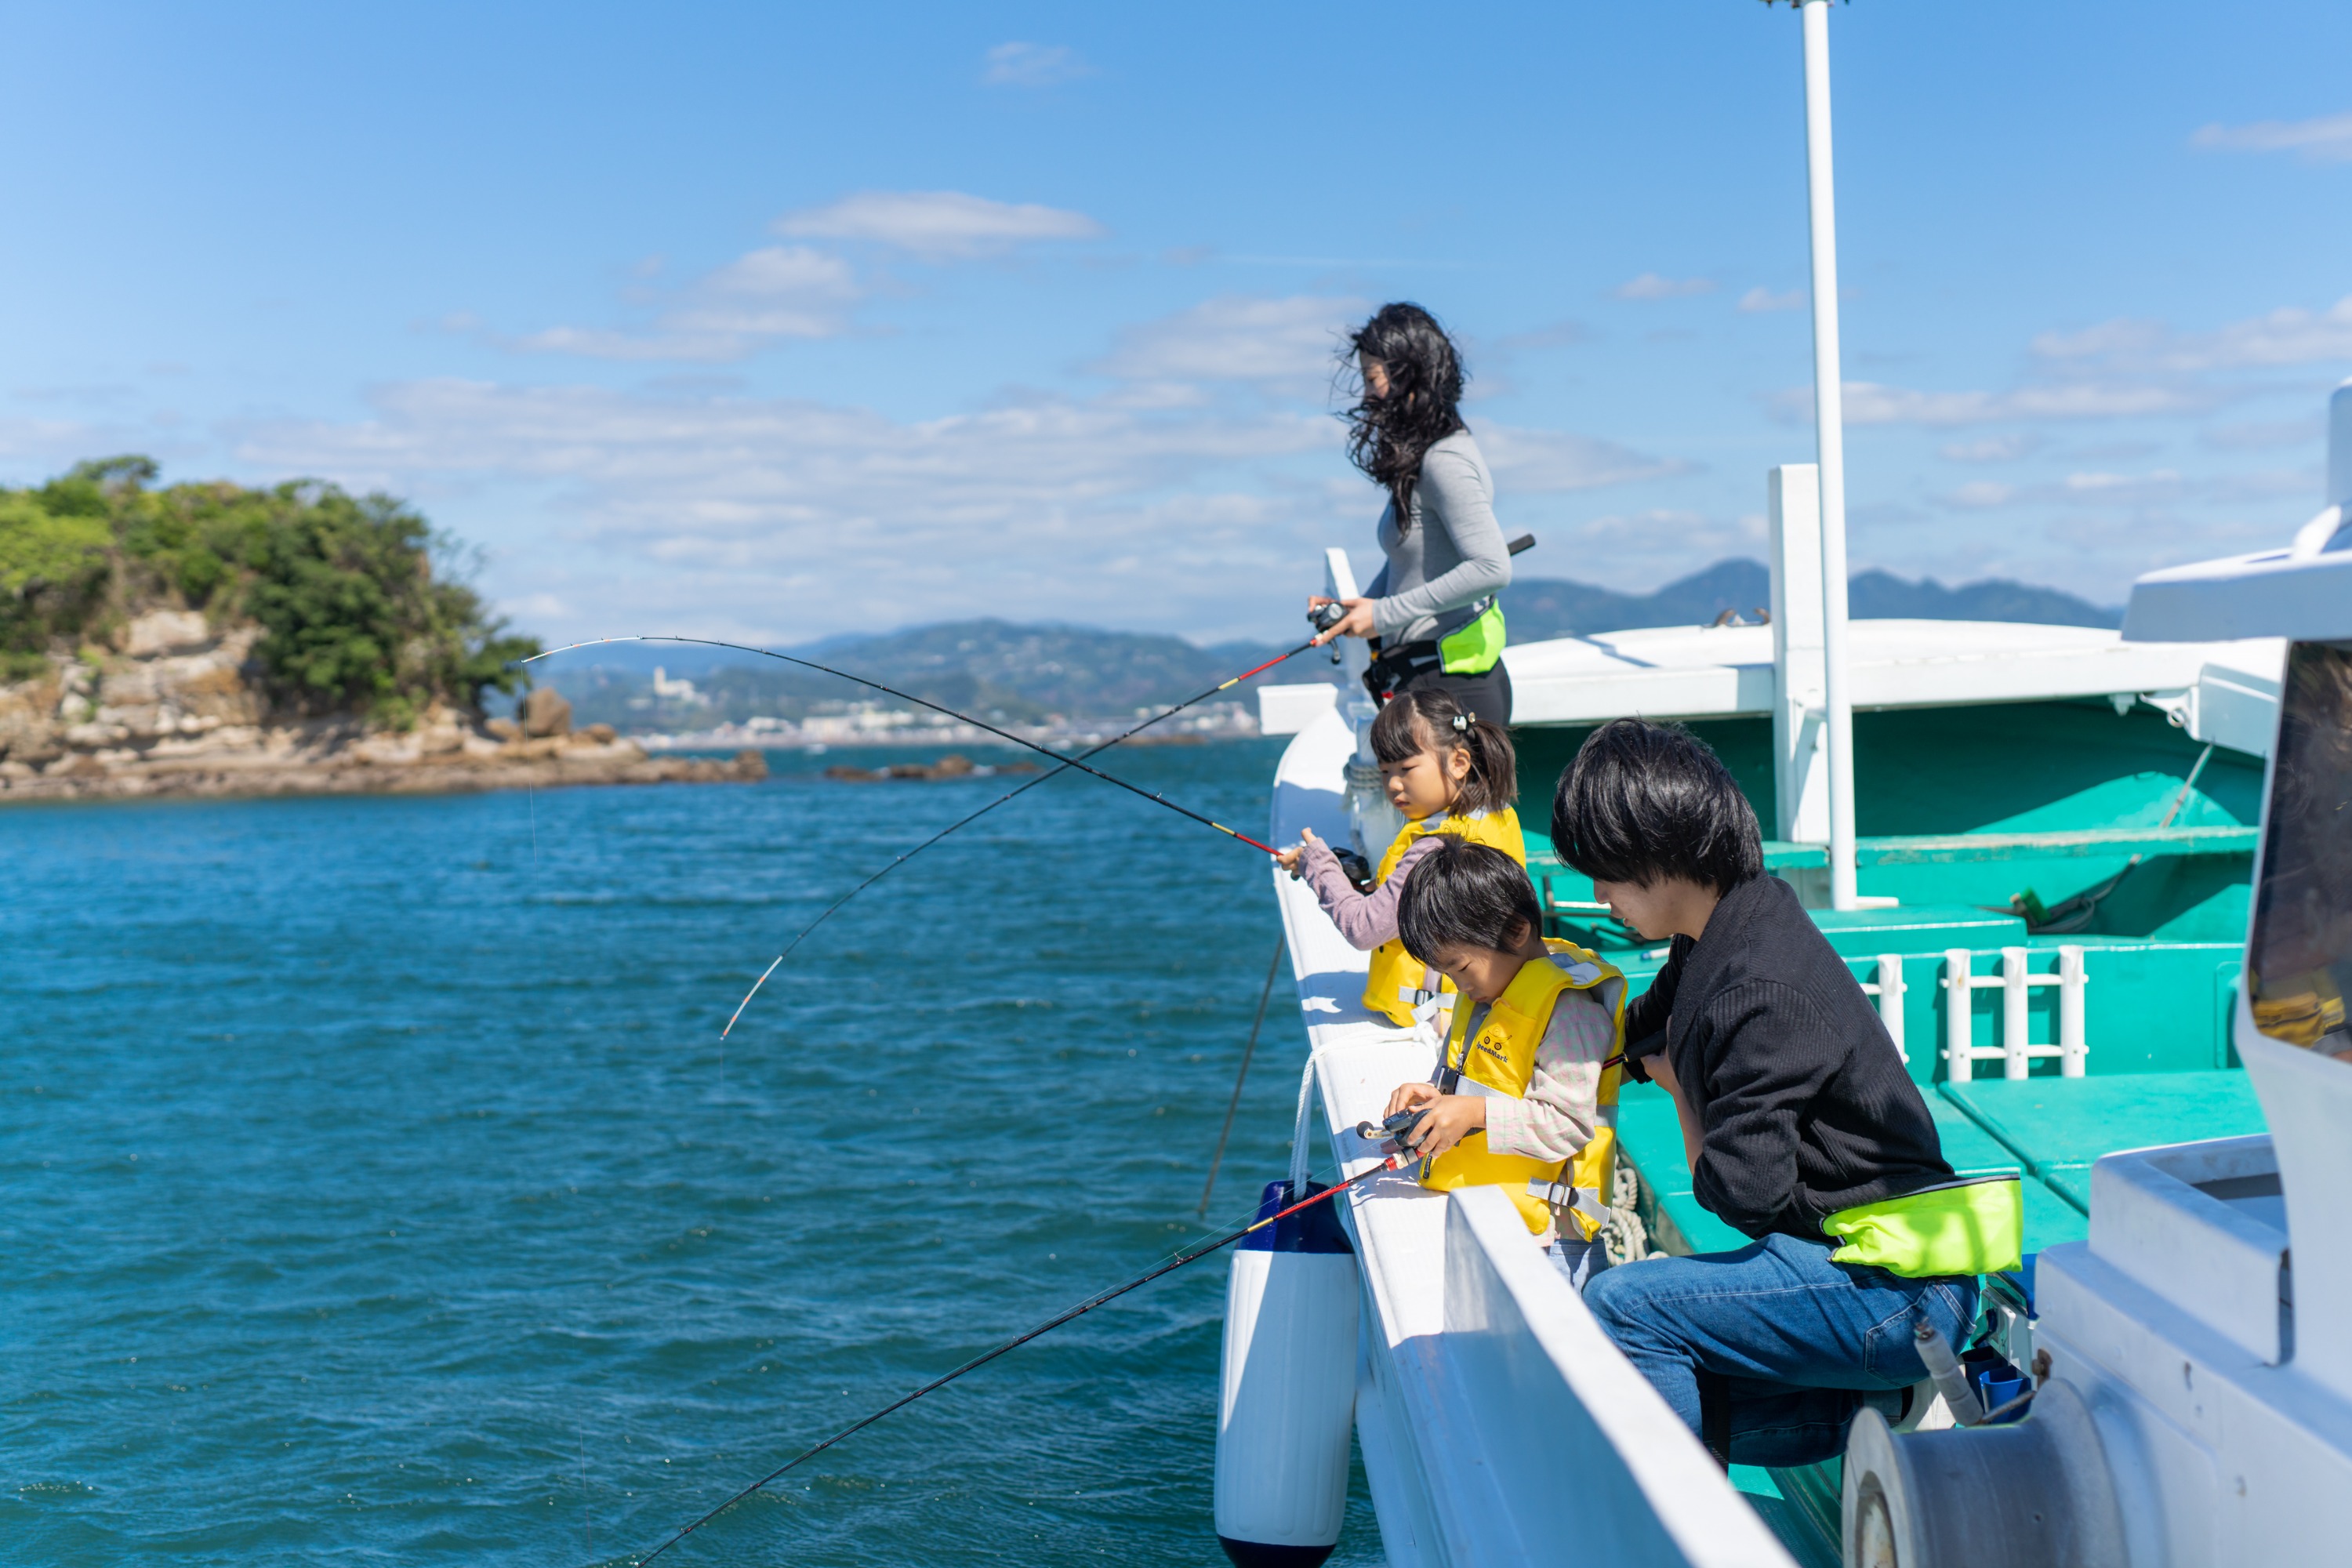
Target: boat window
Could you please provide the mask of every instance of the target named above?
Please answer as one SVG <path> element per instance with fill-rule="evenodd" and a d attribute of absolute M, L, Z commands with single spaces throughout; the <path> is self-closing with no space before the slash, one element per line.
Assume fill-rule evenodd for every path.
<path fill-rule="evenodd" d="M 2352 990 L 2352 643 L 2296 643 L 2288 653 L 2249 963 L 2251 1007 L 2257 1028 L 2279 1039 L 2352 1062 L 2352 1028 L 2347 1028 L 2346 997 Z"/>

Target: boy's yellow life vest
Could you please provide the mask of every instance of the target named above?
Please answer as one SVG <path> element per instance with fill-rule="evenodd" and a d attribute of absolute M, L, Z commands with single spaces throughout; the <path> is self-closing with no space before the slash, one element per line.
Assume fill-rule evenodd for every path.
<path fill-rule="evenodd" d="M 1420 838 L 1441 832 L 1505 851 L 1523 867 L 1526 863 L 1525 843 L 1514 811 L 1507 806 L 1500 811 L 1433 816 L 1407 824 L 1389 847 L 1376 868 L 1375 885 L 1384 885 L 1408 849 Z M 1415 1022 L 1414 1005 L 1436 994 L 1424 985 L 1429 972 L 1422 961 L 1407 953 L 1399 939 L 1392 938 L 1373 950 L 1362 1004 L 1370 1010 L 1408 1028 Z M 1440 981 L 1437 990 L 1451 990 L 1450 982 Z"/>
<path fill-rule="evenodd" d="M 1523 1098 L 1533 1075 L 1537 1052 L 1561 993 L 1570 990 L 1598 991 L 1598 999 L 1610 1012 L 1614 1028 L 1611 1057 L 1622 1054 L 1623 1012 L 1628 989 L 1620 971 L 1571 942 L 1546 939 L 1551 960 L 1527 962 L 1486 1013 L 1475 1037 L 1467 1037 L 1472 1007 L 1457 1004 L 1446 1044 L 1445 1063 L 1464 1077 L 1514 1098 Z M 1489 1152 L 1484 1129 L 1475 1131 L 1436 1160 L 1424 1163 L 1421 1184 L 1434 1190 L 1489 1184 L 1504 1186 L 1532 1234 L 1539 1235 L 1553 1222 L 1552 1203 L 1563 1204 L 1581 1239 L 1593 1240 L 1605 1219 L 1612 1186 L 1616 1114 L 1622 1066 L 1611 1065 L 1599 1077 L 1594 1134 L 1572 1159 L 1553 1162 Z"/>

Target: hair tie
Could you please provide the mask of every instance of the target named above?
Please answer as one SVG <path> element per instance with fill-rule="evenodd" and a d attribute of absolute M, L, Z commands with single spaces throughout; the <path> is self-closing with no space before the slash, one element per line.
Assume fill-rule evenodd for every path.
<path fill-rule="evenodd" d="M 1452 728 L 1457 732 L 1467 732 L 1471 726 L 1471 721 L 1467 715 L 1457 713 L 1451 718 Z"/>

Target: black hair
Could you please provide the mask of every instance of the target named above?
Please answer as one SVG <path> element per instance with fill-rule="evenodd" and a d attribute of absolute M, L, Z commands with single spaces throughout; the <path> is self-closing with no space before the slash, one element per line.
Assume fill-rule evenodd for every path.
<path fill-rule="evenodd" d="M 1341 415 L 1349 426 L 1349 455 L 1353 464 L 1391 494 L 1400 533 L 1411 528 L 1412 493 L 1425 452 L 1437 441 L 1467 427 L 1457 411 L 1466 375 L 1454 343 L 1432 314 L 1414 303 L 1398 302 L 1385 305 L 1347 340 L 1349 370 L 1360 357 L 1381 363 L 1387 379 L 1387 395 L 1376 397 L 1365 387 L 1356 404 Z"/>
<path fill-rule="evenodd" d="M 1400 939 L 1407 952 L 1425 963 L 1433 963 L 1441 948 L 1465 947 L 1507 952 L 1541 930 L 1541 913 L 1527 873 L 1509 855 L 1490 847 L 1474 844 L 1452 835 L 1437 835 L 1438 847 L 1415 862 L 1400 894 L 1397 908 Z"/>
<path fill-rule="evenodd" d="M 1507 730 L 1468 712 L 1453 694 L 1440 689 L 1422 688 L 1399 694 L 1382 706 L 1372 726 L 1371 742 L 1375 758 L 1382 763 L 1402 763 L 1426 751 L 1434 751 L 1443 758 L 1457 744 L 1469 752 L 1472 768 L 1450 810 L 1464 813 L 1479 810 L 1496 812 L 1512 805 L 1517 797 L 1516 754 Z"/>
<path fill-rule="evenodd" d="M 1711 748 L 1682 726 L 1619 718 L 1591 733 L 1559 781 L 1550 817 L 1552 841 L 1563 862 L 1596 880 L 1649 886 L 1665 876 L 1710 886 L 1721 894 L 1764 873 L 1760 833 L 1755 813 L 1730 773 Z"/>

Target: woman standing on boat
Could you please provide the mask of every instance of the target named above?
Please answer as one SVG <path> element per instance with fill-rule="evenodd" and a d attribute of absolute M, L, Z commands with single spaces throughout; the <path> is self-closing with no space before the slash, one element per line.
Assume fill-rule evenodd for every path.
<path fill-rule="evenodd" d="M 1496 594 L 1511 581 L 1510 558 L 1492 507 L 1493 488 L 1487 466 L 1457 409 L 1465 378 L 1458 352 L 1438 322 L 1418 305 L 1400 302 L 1383 306 L 1349 342 L 1363 387 L 1360 401 L 1348 412 L 1350 460 L 1388 494 L 1376 535 L 1387 561 L 1363 596 L 1341 601 L 1347 615 L 1319 640 L 1345 635 L 1370 638 L 1374 658 L 1367 679 L 1379 702 L 1404 690 L 1433 687 L 1446 690 L 1476 717 L 1507 727 L 1512 711 L 1509 679 L 1501 660 L 1506 629 Z M 1316 595 L 1310 610 L 1333 602 Z"/>

